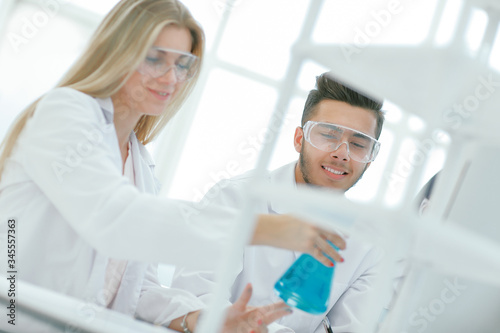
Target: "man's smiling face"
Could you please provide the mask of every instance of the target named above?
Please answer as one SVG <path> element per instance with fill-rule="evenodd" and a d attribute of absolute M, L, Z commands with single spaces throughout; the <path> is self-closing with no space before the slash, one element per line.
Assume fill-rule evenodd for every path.
<path fill-rule="evenodd" d="M 346 144 L 341 144 L 336 151 L 328 152 L 317 149 L 304 139 L 304 133 L 302 128 L 298 127 L 295 132 L 294 143 L 296 151 L 300 153 L 299 162 L 296 167 L 295 176 L 297 183 L 306 183 L 340 190 L 344 192 L 350 188 L 360 179 L 364 172 L 370 164 L 356 161 L 349 156 Z M 339 125 L 353 129 L 363 133 L 371 137 L 375 137 L 376 127 L 376 115 L 370 110 L 359 107 L 353 106 L 347 103 L 333 100 L 323 100 L 316 106 L 312 117 L 308 120 Z"/>

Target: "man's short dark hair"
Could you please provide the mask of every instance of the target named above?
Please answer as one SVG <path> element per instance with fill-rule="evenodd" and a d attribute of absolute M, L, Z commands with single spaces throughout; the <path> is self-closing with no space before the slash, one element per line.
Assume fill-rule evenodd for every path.
<path fill-rule="evenodd" d="M 363 108 L 373 112 L 376 118 L 376 129 L 375 138 L 378 139 L 381 133 L 384 120 L 384 114 L 381 110 L 383 102 L 369 97 L 349 87 L 332 78 L 331 73 L 324 73 L 316 78 L 316 89 L 311 90 L 308 96 L 305 104 L 301 123 L 303 127 L 308 120 L 312 118 L 319 103 L 324 100 L 333 100 L 347 103 L 354 106 Z"/>

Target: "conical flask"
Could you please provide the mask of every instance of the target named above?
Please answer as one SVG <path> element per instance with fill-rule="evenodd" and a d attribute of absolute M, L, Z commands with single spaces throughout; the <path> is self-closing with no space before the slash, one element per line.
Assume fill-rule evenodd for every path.
<path fill-rule="evenodd" d="M 287 304 L 309 313 L 314 314 L 322 314 L 327 310 L 334 272 L 334 267 L 327 267 L 310 255 L 306 254 L 302 254 L 276 283 L 274 289 L 277 295 Z M 330 243 L 337 251 L 339 248 Z"/>

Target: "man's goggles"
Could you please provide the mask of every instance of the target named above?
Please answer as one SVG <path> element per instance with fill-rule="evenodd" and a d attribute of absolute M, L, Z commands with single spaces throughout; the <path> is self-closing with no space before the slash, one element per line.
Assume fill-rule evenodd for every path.
<path fill-rule="evenodd" d="M 193 77 L 197 72 L 199 65 L 199 58 L 189 53 L 184 52 L 167 48 L 151 47 L 145 59 L 141 64 L 138 69 L 139 72 L 144 75 L 148 75 L 154 78 L 160 77 L 164 75 L 171 69 L 173 69 L 178 82 L 183 82 Z"/>
<path fill-rule="evenodd" d="M 348 154 L 350 158 L 358 162 L 367 163 L 373 161 L 376 157 L 380 148 L 380 142 L 377 140 L 359 131 L 346 127 L 329 123 L 310 121 L 308 121 L 303 128 L 305 140 L 318 149 L 328 152 L 336 151 L 344 142 L 346 145 Z"/>

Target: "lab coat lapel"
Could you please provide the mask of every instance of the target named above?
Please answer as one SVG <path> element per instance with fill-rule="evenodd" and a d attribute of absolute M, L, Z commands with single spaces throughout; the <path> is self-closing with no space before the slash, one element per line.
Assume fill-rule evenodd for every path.
<path fill-rule="evenodd" d="M 116 296 L 113 302 L 112 309 L 130 315 L 134 315 L 140 295 L 142 287 L 142 282 L 144 279 L 148 264 L 142 262 L 128 261 L 126 269 L 124 273 Z M 131 149 L 131 153 L 134 169 L 135 186 L 141 192 L 153 194 L 157 194 L 158 190 L 156 184 L 153 172 L 154 164 L 152 159 L 146 149 L 138 140 L 134 132 L 130 134 Z"/>
<path fill-rule="evenodd" d="M 128 261 L 127 266 L 121 280 L 119 288 L 112 305 L 112 309 L 133 316 L 135 312 L 139 298 L 144 278 L 148 265 L 147 263 L 140 262 Z M 146 149 L 138 140 L 133 131 L 130 136 L 131 148 L 131 153 L 133 160 L 135 184 L 139 191 L 154 194 L 158 193 L 159 187 L 153 175 L 154 164 L 152 159 Z M 101 109 L 107 125 L 114 127 L 114 110 L 111 98 L 100 99 L 96 98 Z M 121 170 L 121 158 L 116 133 L 113 129 L 111 136 L 107 138 L 116 141 L 116 148 L 117 160 Z M 96 259 L 103 263 L 99 266 L 105 268 L 108 258 L 98 253 Z M 98 272 L 97 276 L 101 277 L 104 272 Z"/>
<path fill-rule="evenodd" d="M 121 280 L 119 288 L 112 305 L 112 309 L 132 316 L 135 314 L 141 291 L 143 282 L 148 264 L 142 262 L 128 261 L 126 268 Z"/>
<path fill-rule="evenodd" d="M 157 194 L 159 191 L 159 187 L 156 180 L 154 176 L 154 169 L 155 165 L 152 158 L 147 150 L 138 140 L 135 133 L 131 133 L 130 138 L 133 161 L 135 177 L 135 184 L 139 191 L 153 194 Z"/>
<path fill-rule="evenodd" d="M 110 97 L 106 98 L 96 98 L 96 100 L 99 105 L 101 109 L 102 113 L 106 126 L 102 131 L 104 143 L 105 141 L 109 147 L 115 147 L 117 149 L 111 150 L 112 158 L 115 163 L 118 170 L 122 170 L 122 160 L 117 136 L 116 131 L 114 125 L 114 110 L 111 98 Z"/>
<path fill-rule="evenodd" d="M 157 194 L 159 191 L 159 185 L 154 176 L 154 169 L 155 165 L 148 151 L 138 140 L 134 132 L 131 132 L 129 139 L 131 143 L 135 178 L 136 187 L 142 192 Z M 95 98 L 101 108 L 103 116 L 107 124 L 114 126 L 114 109 L 112 101 L 110 97 L 106 98 Z M 118 148 L 118 144 L 115 131 L 113 131 L 115 141 Z M 119 148 L 117 149 L 120 165 L 121 167 L 121 157 L 119 154 Z"/>
<path fill-rule="evenodd" d="M 104 144 L 110 147 L 116 147 L 116 149 L 110 151 L 112 155 L 111 157 L 119 171 L 122 167 L 122 161 L 117 137 L 113 119 L 114 115 L 113 105 L 110 97 L 107 98 L 95 98 L 101 109 L 104 123 L 101 133 Z M 103 294 L 105 291 L 103 286 L 104 282 L 103 278 L 109 258 L 101 253 L 96 251 L 93 267 L 88 280 L 87 287 L 84 298 L 91 303 L 95 303 L 100 305 L 104 305 L 104 298 Z"/>
<path fill-rule="evenodd" d="M 134 315 L 136 310 L 142 287 L 142 282 L 144 279 L 148 264 L 142 262 L 128 261 L 127 266 L 122 278 L 119 289 L 112 306 L 113 309 L 123 313 Z M 138 140 L 134 132 L 130 134 L 131 149 L 131 153 L 133 160 L 135 183 L 136 188 L 142 192 L 153 194 L 157 194 L 159 189 L 153 173 L 154 167 L 154 162 L 146 149 Z"/>

